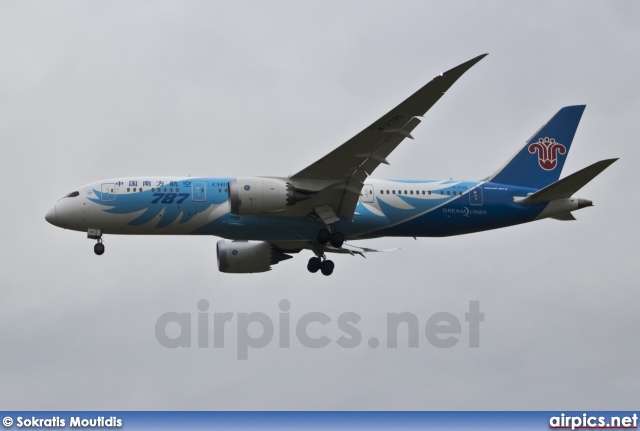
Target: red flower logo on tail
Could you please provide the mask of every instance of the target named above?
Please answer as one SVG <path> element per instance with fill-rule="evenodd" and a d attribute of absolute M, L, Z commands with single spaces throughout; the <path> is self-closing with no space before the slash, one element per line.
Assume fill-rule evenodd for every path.
<path fill-rule="evenodd" d="M 538 150 L 538 160 L 540 167 L 546 170 L 553 170 L 557 165 L 557 154 L 566 154 L 566 148 L 563 144 L 558 143 L 552 138 L 540 138 L 538 142 L 533 143 L 528 147 L 528 151 L 533 155 Z"/>

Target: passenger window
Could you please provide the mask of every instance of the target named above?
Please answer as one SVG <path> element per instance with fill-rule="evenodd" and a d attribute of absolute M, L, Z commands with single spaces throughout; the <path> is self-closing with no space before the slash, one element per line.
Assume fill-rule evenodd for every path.
<path fill-rule="evenodd" d="M 130 192 L 130 188 L 127 188 L 127 192 Z"/>

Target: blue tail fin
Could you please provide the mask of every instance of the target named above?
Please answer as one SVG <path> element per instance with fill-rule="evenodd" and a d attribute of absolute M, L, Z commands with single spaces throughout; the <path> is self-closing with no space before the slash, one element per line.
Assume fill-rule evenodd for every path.
<path fill-rule="evenodd" d="M 586 105 L 563 107 L 538 131 L 530 138 L 519 152 L 501 168 L 485 180 L 498 183 L 516 185 L 540 189 L 558 180 L 567 157 L 577 128 Z"/>

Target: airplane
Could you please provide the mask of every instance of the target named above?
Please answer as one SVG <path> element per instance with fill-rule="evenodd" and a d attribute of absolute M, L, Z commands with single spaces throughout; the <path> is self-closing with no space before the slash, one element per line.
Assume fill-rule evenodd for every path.
<path fill-rule="evenodd" d="M 309 166 L 287 177 L 123 177 L 94 182 L 75 189 L 56 202 L 44 217 L 48 222 L 61 228 L 86 232 L 89 239 L 95 240 L 94 253 L 101 256 L 106 249 L 101 237 L 106 234 L 143 235 L 209 235 L 224 238 L 217 242 L 217 262 L 219 271 L 226 273 L 257 273 L 271 270 L 273 266 L 306 249 L 314 253 L 307 263 L 308 272 L 332 275 L 335 265 L 327 256 L 328 252 L 358 255 L 381 250 L 355 246 L 350 241 L 383 237 L 442 237 L 490 230 L 548 218 L 566 221 L 575 220 L 572 212 L 592 205 L 592 201 L 572 196 L 618 159 L 602 160 L 559 180 L 585 105 L 563 107 L 522 146 L 503 166 L 480 181 L 444 180 L 375 180 L 370 176 L 380 164 L 389 164 L 387 157 L 406 138 L 413 139 L 411 133 L 426 113 L 465 72 L 488 54 L 483 54 L 440 74 L 404 101 L 352 138 Z"/>

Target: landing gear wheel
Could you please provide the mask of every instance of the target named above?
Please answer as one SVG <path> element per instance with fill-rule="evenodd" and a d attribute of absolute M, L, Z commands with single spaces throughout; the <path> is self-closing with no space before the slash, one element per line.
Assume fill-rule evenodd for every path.
<path fill-rule="evenodd" d="M 333 262 L 330 260 L 325 260 L 322 264 L 321 268 L 320 268 L 323 275 L 327 276 L 331 275 L 333 271 L 335 266 Z"/>
<path fill-rule="evenodd" d="M 341 248 L 345 240 L 345 235 L 340 232 L 335 232 L 332 237 L 331 240 L 331 245 L 336 248 Z"/>
<path fill-rule="evenodd" d="M 311 259 L 310 257 L 307 267 L 308 271 L 312 273 L 316 273 L 322 266 L 322 261 L 317 257 L 312 257 Z"/>
<path fill-rule="evenodd" d="M 94 245 L 94 251 L 96 255 L 102 255 L 105 251 L 105 247 L 103 243 L 99 242 Z"/>
<path fill-rule="evenodd" d="M 318 232 L 317 239 L 318 243 L 322 245 L 324 245 L 328 243 L 331 238 L 331 235 L 328 229 L 322 229 Z"/>

